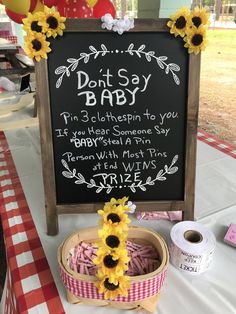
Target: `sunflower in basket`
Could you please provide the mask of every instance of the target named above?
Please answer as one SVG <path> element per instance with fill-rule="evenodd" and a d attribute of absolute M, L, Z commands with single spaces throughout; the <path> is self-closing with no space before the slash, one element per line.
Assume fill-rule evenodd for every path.
<path fill-rule="evenodd" d="M 98 249 L 97 253 L 97 257 L 93 260 L 94 264 L 99 265 L 98 275 L 103 274 L 109 276 L 110 280 L 114 280 L 115 277 L 123 275 L 124 271 L 128 270 L 128 263 L 130 259 L 128 256 L 126 248 L 122 248 L 124 249 L 121 249 L 116 252 L 109 252 L 111 251 L 104 252 L 104 250 L 102 250 Z"/>
<path fill-rule="evenodd" d="M 107 299 L 114 299 L 119 295 L 123 295 L 121 296 L 127 297 L 128 293 L 128 289 L 130 286 L 130 280 L 128 276 L 121 276 L 112 281 L 111 281 L 109 277 L 102 277 L 101 279 L 96 285 L 99 291 L 99 293 L 104 293 L 104 298 Z"/>
<path fill-rule="evenodd" d="M 123 206 L 123 210 L 126 211 L 130 210 L 129 209 L 128 205 L 126 204 L 128 200 L 128 197 L 124 197 L 120 199 L 111 198 L 111 200 L 110 201 L 105 203 L 103 210 L 106 211 L 112 209 L 110 208 L 114 208 L 118 205 L 119 205 Z"/>
<path fill-rule="evenodd" d="M 127 238 L 127 234 L 120 229 L 115 228 L 109 225 L 104 224 L 102 230 L 101 228 L 98 232 L 98 234 L 101 239 L 102 243 L 106 249 L 115 250 L 122 248 L 125 246 L 125 242 Z"/>
<path fill-rule="evenodd" d="M 130 282 L 129 277 L 123 275 L 128 269 L 128 263 L 130 259 L 127 252 L 126 243 L 128 232 L 128 225 L 130 221 L 125 211 L 127 211 L 129 207 L 125 204 L 129 198 L 125 197 L 117 200 L 113 198 L 109 202 L 105 203 L 103 210 L 99 210 L 98 213 L 103 217 L 100 221 L 102 228 L 97 232 L 101 240 L 98 246 L 97 257 L 92 261 L 99 267 L 96 275 L 99 280 L 96 285 L 100 293 L 104 293 L 104 299 L 114 299 L 120 294 L 127 297 L 128 291 L 127 292 Z"/>
<path fill-rule="evenodd" d="M 125 213 L 124 212 L 124 206 L 120 205 L 116 206 L 117 205 L 110 207 L 105 210 L 98 210 L 98 214 L 102 216 L 102 218 L 99 223 L 101 224 L 105 224 L 112 227 L 116 228 L 120 228 L 124 230 L 128 230 L 128 224 L 130 223 L 130 219 L 129 219 L 127 214 Z"/>

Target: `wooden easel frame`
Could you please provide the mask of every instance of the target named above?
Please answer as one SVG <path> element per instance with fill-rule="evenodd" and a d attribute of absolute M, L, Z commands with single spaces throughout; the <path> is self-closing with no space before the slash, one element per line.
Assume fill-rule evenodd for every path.
<path fill-rule="evenodd" d="M 104 204 L 99 203 L 85 204 L 68 204 L 58 205 L 56 199 L 56 192 L 53 151 L 50 102 L 47 61 L 43 60 L 36 64 L 36 70 L 37 92 L 39 99 L 39 117 L 43 173 L 45 197 L 45 201 L 47 228 L 48 235 L 56 235 L 58 232 L 58 215 L 72 213 L 80 213 L 84 212 L 89 213 L 94 212 Z M 189 64 L 187 108 L 186 129 L 185 173 L 184 200 L 180 201 L 154 201 L 137 202 L 137 210 L 148 211 L 166 211 L 183 210 L 183 220 L 193 220 L 194 216 L 195 180 L 196 158 L 196 145 L 198 118 L 199 96 L 200 60 L 200 55 L 189 54 Z M 108 32 L 101 28 L 101 21 L 94 19 L 89 20 L 81 19 L 68 19 L 66 22 L 66 28 L 65 32 Z M 130 32 L 169 32 L 169 28 L 166 26 L 168 19 L 135 19 L 135 28 Z"/>

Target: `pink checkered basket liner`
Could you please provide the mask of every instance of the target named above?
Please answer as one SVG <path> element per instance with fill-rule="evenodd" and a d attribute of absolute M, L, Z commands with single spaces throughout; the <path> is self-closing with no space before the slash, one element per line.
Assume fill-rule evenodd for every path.
<path fill-rule="evenodd" d="M 155 271 L 145 275 L 131 277 L 131 285 L 128 291 L 128 297 L 119 296 L 115 299 L 111 301 L 104 300 L 104 295 L 98 293 L 98 289 L 95 285 L 96 277 L 82 274 L 79 274 L 69 268 L 68 261 L 69 251 L 81 241 L 93 241 L 99 238 L 97 235 L 98 227 L 83 229 L 69 236 L 58 249 L 58 259 L 60 270 L 60 275 L 66 289 L 68 301 L 72 303 L 82 302 L 85 300 L 93 300 L 93 305 L 96 305 L 95 300 L 103 300 L 107 305 L 116 304 L 118 308 L 122 308 L 122 304 L 126 304 L 125 308 L 128 309 L 130 303 L 130 308 L 141 307 L 151 312 L 155 310 L 159 295 L 165 279 L 169 260 L 167 245 L 161 236 L 155 232 L 145 228 L 135 227 L 130 227 L 128 238 L 137 243 L 148 243 L 154 246 L 158 252 L 159 256 L 161 260 L 161 264 Z M 151 302 L 146 302 L 145 300 L 149 300 Z"/>

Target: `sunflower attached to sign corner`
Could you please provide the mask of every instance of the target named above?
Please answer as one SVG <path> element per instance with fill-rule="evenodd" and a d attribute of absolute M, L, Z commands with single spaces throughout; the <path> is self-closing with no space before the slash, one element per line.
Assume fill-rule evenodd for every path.
<path fill-rule="evenodd" d="M 206 31 L 208 27 L 209 23 L 209 14 L 204 7 L 200 9 L 197 5 L 190 13 L 189 9 L 184 7 L 178 10 L 175 15 L 171 16 L 169 21 L 168 21 L 167 25 L 170 29 L 170 33 L 175 35 L 176 38 L 179 34 L 182 37 L 184 42 L 185 42 L 184 47 L 187 48 L 189 53 L 193 53 L 197 55 L 198 53 L 206 48 L 207 41 L 206 38 Z"/>
<path fill-rule="evenodd" d="M 190 15 L 190 26 L 192 26 L 198 28 L 204 25 L 204 26 L 208 26 L 209 24 L 209 19 L 210 13 L 207 12 L 205 8 L 201 8 L 201 10 L 197 5 L 193 10 Z"/>
<path fill-rule="evenodd" d="M 39 61 L 43 58 L 47 59 L 47 53 L 51 51 L 50 44 L 45 37 L 51 37 L 55 38 L 58 35 L 62 36 L 64 31 L 65 27 L 64 23 L 66 19 L 65 17 L 61 17 L 58 11 L 53 7 L 49 9 L 48 7 L 44 6 L 44 11 L 37 12 L 33 14 L 28 13 L 27 18 L 23 18 L 23 27 L 27 34 L 24 38 L 25 42 L 25 50 L 29 57 L 33 58 L 37 61 Z"/>
<path fill-rule="evenodd" d="M 40 21 L 40 25 L 46 29 L 46 33 L 45 31 L 47 37 L 51 37 L 52 36 L 54 38 L 58 35 L 62 36 L 63 34 L 63 30 L 65 29 L 65 25 L 64 23 L 66 19 L 65 17 L 61 17 L 59 12 L 54 8 L 56 7 L 49 8 L 45 6 L 44 13 L 44 19 Z"/>
<path fill-rule="evenodd" d="M 42 57 L 43 58 L 47 59 L 47 53 L 51 51 L 50 44 L 47 40 L 46 42 L 46 36 L 41 33 L 33 33 L 25 37 L 25 50 L 29 57 L 34 58 L 35 58 L 36 61 L 40 61 Z"/>
<path fill-rule="evenodd" d="M 189 31 L 187 35 L 184 39 L 185 43 L 184 47 L 187 48 L 189 53 L 193 53 L 192 52 L 197 55 L 198 53 L 206 48 L 207 41 L 206 40 L 206 30 L 204 27 L 200 27 L 198 28 L 193 28 L 190 30 Z"/>
<path fill-rule="evenodd" d="M 179 34 L 179 36 L 184 37 L 186 34 L 186 30 L 188 29 L 189 25 L 189 18 L 188 18 L 190 13 L 189 9 L 185 7 L 183 7 L 177 11 L 174 15 L 170 16 L 170 21 L 168 21 L 167 26 L 170 27 L 170 33 L 175 35 L 173 36 L 177 37 Z"/>
<path fill-rule="evenodd" d="M 29 13 L 28 12 L 27 18 L 25 18 L 21 21 L 23 21 L 23 29 L 28 33 L 45 33 L 46 31 L 46 29 L 39 23 L 43 21 L 44 16 L 43 12 L 37 12 L 33 14 Z"/>

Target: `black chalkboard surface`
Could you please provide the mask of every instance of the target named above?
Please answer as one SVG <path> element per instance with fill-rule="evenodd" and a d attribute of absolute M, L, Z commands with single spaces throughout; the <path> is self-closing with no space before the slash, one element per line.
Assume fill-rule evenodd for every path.
<path fill-rule="evenodd" d="M 147 201 L 151 209 L 157 204 L 156 208 L 167 210 L 186 209 L 186 199 L 193 209 L 194 193 L 196 132 L 197 120 L 199 57 L 190 56 L 184 47 L 182 39 L 173 37 L 166 28 L 166 20 L 150 21 L 136 21 L 134 30 L 120 36 L 116 33 L 102 30 L 98 21 L 82 21 L 69 21 L 67 29 L 62 38 L 56 38 L 51 41 L 52 51 L 49 55 L 46 65 L 46 75 L 42 64 L 37 71 L 41 81 L 39 88 L 41 96 L 40 103 L 46 101 L 48 105 L 46 109 L 41 104 L 40 119 L 42 143 L 42 157 L 47 169 L 44 173 L 45 190 L 47 207 L 57 207 L 56 213 L 66 213 L 66 206 L 72 205 L 74 211 L 77 205 L 81 204 L 90 211 L 95 210 L 96 206 L 88 207 L 84 204 L 104 203 L 112 197 L 118 198 L 129 195 L 130 200 L 143 204 Z M 47 187 L 54 193 L 50 197 Z M 44 127 L 48 129 L 48 133 L 44 131 Z M 190 179 L 188 184 L 188 173 Z"/>

